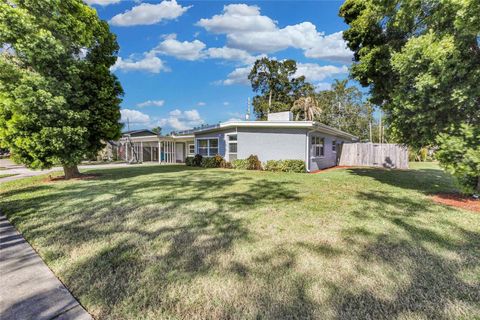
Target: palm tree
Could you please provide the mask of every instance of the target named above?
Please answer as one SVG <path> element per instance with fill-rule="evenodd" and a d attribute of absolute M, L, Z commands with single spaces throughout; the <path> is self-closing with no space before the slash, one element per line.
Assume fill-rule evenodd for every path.
<path fill-rule="evenodd" d="M 321 111 L 317 101 L 314 96 L 309 96 L 307 97 L 301 97 L 294 102 L 291 111 L 295 113 L 297 112 L 296 120 L 299 120 L 300 115 L 302 112 L 304 116 L 304 120 L 309 121 L 313 121 L 316 116 L 320 115 Z"/>

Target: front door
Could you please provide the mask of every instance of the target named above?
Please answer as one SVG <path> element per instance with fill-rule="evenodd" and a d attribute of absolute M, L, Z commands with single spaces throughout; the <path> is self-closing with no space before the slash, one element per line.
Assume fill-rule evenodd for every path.
<path fill-rule="evenodd" d="M 182 163 L 186 160 L 184 158 L 184 154 L 185 144 L 183 143 L 179 143 L 177 142 L 175 147 L 176 149 L 176 162 L 178 163 Z"/>

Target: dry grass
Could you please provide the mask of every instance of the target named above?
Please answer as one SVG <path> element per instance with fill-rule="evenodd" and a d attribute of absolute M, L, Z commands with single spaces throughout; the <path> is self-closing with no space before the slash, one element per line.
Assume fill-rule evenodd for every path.
<path fill-rule="evenodd" d="M 433 203 L 428 196 L 433 193 L 454 191 L 450 179 L 433 164 L 406 171 L 392 171 L 377 169 L 342 169 L 315 175 L 236 171 L 215 169 L 195 169 L 179 166 L 123 168 L 91 171 L 102 174 L 95 180 L 44 182 L 38 177 L 0 185 L 0 207 L 39 252 L 47 263 L 88 310 L 98 319 L 345 319 L 360 318 L 435 319 L 458 318 L 471 319 L 480 317 L 480 222 L 478 214 Z"/>

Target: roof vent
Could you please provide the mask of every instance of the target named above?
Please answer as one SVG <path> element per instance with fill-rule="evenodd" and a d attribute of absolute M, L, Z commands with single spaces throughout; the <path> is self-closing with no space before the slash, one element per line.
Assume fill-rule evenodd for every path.
<path fill-rule="evenodd" d="M 268 115 L 268 121 L 293 121 L 293 113 L 289 111 L 286 111 L 284 112 L 269 113 Z"/>

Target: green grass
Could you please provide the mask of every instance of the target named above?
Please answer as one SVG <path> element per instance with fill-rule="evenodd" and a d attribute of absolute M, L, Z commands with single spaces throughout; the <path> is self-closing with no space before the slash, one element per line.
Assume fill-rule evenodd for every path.
<path fill-rule="evenodd" d="M 49 266 L 89 311 L 99 319 L 309 319 L 393 318 L 398 319 L 471 319 L 480 318 L 480 216 L 476 213 L 435 204 L 428 198 L 432 193 L 454 191 L 451 179 L 434 164 L 413 164 L 413 170 L 397 171 L 365 168 L 334 170 L 319 174 L 293 174 L 193 168 L 182 166 L 155 166 L 94 170 L 101 175 L 93 180 L 44 183 L 42 176 L 0 184 L 0 208 L 38 251 Z"/>
<path fill-rule="evenodd" d="M 17 174 L 1 174 L 0 172 L 0 178 L 3 178 L 11 176 L 15 176 Z"/>

